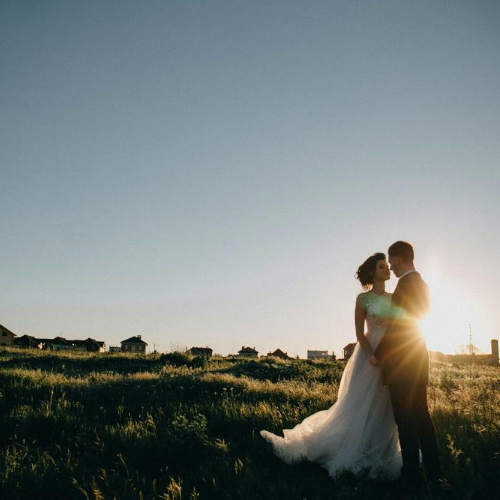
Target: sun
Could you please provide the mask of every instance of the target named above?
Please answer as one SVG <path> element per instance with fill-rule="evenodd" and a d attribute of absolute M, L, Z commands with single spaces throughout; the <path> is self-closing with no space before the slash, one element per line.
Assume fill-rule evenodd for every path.
<path fill-rule="evenodd" d="M 421 326 L 429 350 L 452 354 L 459 352 L 461 346 L 469 344 L 471 330 L 473 343 L 483 351 L 489 351 L 489 341 L 488 332 L 492 331 L 487 323 L 488 315 L 477 298 L 468 296 L 463 290 L 446 282 L 438 273 L 434 273 L 431 279 L 426 281 L 430 291 L 431 311 L 422 321 Z"/>

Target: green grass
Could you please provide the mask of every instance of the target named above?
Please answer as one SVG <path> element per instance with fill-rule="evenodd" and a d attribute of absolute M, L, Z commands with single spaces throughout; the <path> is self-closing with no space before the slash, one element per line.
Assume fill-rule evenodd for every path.
<path fill-rule="evenodd" d="M 312 413 L 329 407 L 335 402 L 344 364 L 340 362 L 281 361 L 276 359 L 249 361 L 214 358 L 207 361 L 182 354 L 149 355 L 58 353 L 4 349 L 0 351 L 0 497 L 7 499 L 222 499 L 260 499 L 401 498 L 396 483 L 360 479 L 347 474 L 334 482 L 319 465 L 307 463 L 289 467 L 275 457 L 259 434 L 261 428 L 277 432 L 293 426 Z M 437 431 L 442 463 L 451 489 L 447 492 L 421 491 L 414 498 L 495 498 L 499 492 L 500 440 L 500 369 L 491 367 L 455 366 L 436 362 L 432 367 L 429 403 Z"/>

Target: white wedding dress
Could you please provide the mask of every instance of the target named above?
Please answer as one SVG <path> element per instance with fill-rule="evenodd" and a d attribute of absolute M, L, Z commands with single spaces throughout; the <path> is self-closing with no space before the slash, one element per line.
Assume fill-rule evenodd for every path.
<path fill-rule="evenodd" d="M 274 453 L 286 463 L 290 464 L 305 460 L 317 462 L 327 469 L 330 476 L 337 479 L 346 470 L 359 475 L 366 474 L 371 478 L 383 478 L 392 479 L 398 477 L 402 464 L 397 428 L 394 420 L 390 398 L 387 387 L 382 384 L 382 369 L 371 365 L 364 351 L 358 343 L 346 366 L 340 383 L 337 402 L 330 408 L 313 414 L 292 429 L 284 429 L 284 438 L 264 430 L 260 432 L 262 437 L 272 444 Z M 370 293 L 360 294 L 360 299 L 365 307 L 367 328 L 366 336 L 373 350 L 377 346 L 385 332 L 386 323 L 390 308 L 390 296 L 380 296 Z"/>

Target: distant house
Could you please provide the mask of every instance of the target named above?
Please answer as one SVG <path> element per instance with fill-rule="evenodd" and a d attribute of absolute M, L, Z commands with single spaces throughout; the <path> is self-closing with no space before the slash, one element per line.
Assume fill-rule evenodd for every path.
<path fill-rule="evenodd" d="M 193 347 L 186 351 L 190 354 L 195 356 L 212 357 L 213 351 L 211 348 L 207 347 Z"/>
<path fill-rule="evenodd" d="M 119 346 L 110 346 L 109 348 L 109 352 L 112 353 L 122 352 L 121 351 L 121 347 Z"/>
<path fill-rule="evenodd" d="M 105 348 L 105 342 L 96 340 L 88 337 L 86 340 L 69 340 L 59 336 L 53 339 L 43 338 L 37 338 L 33 339 L 38 343 L 38 346 L 44 350 L 52 350 L 56 351 L 60 350 L 90 352 L 104 352 Z"/>
<path fill-rule="evenodd" d="M 39 339 L 36 339 L 35 337 L 28 335 L 24 335 L 20 337 L 15 339 L 14 347 L 25 348 L 37 348 L 41 349 L 42 346 Z"/>
<path fill-rule="evenodd" d="M 270 352 L 266 355 L 269 357 L 271 356 L 273 357 L 277 357 L 285 360 L 289 359 L 293 359 L 287 355 L 287 353 L 278 348 L 274 352 Z"/>
<path fill-rule="evenodd" d="M 356 346 L 356 343 L 348 343 L 343 349 L 343 354 L 344 360 L 349 360 L 353 353 Z"/>
<path fill-rule="evenodd" d="M 14 345 L 14 340 L 17 335 L 2 325 L 0 325 L 0 346 L 9 347 L 13 347 Z"/>
<path fill-rule="evenodd" d="M 255 350 L 255 346 L 254 348 L 242 346 L 242 350 L 238 351 L 238 356 L 242 357 L 251 358 L 257 358 L 258 356 L 258 351 Z"/>
<path fill-rule="evenodd" d="M 138 335 L 122 341 L 121 342 L 121 352 L 146 353 L 146 349 L 148 344 L 141 339 L 141 335 Z"/>
<path fill-rule="evenodd" d="M 310 360 L 333 359 L 334 357 L 333 352 L 331 356 L 327 350 L 308 350 L 307 353 L 307 359 Z"/>
<path fill-rule="evenodd" d="M 85 340 L 68 340 L 60 336 L 58 336 L 52 339 L 46 338 L 38 338 L 28 335 L 24 335 L 15 339 L 14 346 L 20 348 L 36 348 L 46 350 L 65 350 L 89 352 L 104 352 L 106 343 L 103 341 L 98 341 L 92 338 L 88 338 Z"/>
<path fill-rule="evenodd" d="M 70 342 L 65 339 L 65 338 L 58 336 L 53 339 L 50 344 L 50 348 L 55 351 L 56 350 L 70 350 L 72 346 Z"/>
<path fill-rule="evenodd" d="M 98 341 L 92 338 L 88 338 L 85 340 L 74 340 L 68 341 L 75 350 L 80 350 L 88 352 L 105 352 L 105 341 Z"/>

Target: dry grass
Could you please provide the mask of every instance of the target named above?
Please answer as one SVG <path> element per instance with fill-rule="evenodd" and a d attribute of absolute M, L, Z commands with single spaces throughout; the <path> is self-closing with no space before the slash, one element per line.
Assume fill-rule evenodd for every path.
<path fill-rule="evenodd" d="M 2 498 L 15 499 L 47 498 L 56 499 L 256 499 L 399 498 L 399 491 L 394 483 L 361 479 L 346 475 L 334 482 L 319 466 L 307 463 L 289 467 L 274 457 L 257 432 L 263 428 L 275 430 L 293 426 L 307 416 L 334 403 L 343 367 L 342 363 L 268 360 L 246 361 L 215 358 L 208 362 L 178 353 L 164 356 L 98 355 L 5 350 L 0 351 L 0 436 L 2 447 L 0 458 L 0 485 Z M 500 487 L 498 472 L 500 458 L 500 369 L 486 366 L 454 366 L 442 363 L 433 363 L 429 402 L 436 428 L 444 468 L 451 490 L 439 493 L 423 489 L 414 498 L 493 498 Z"/>

